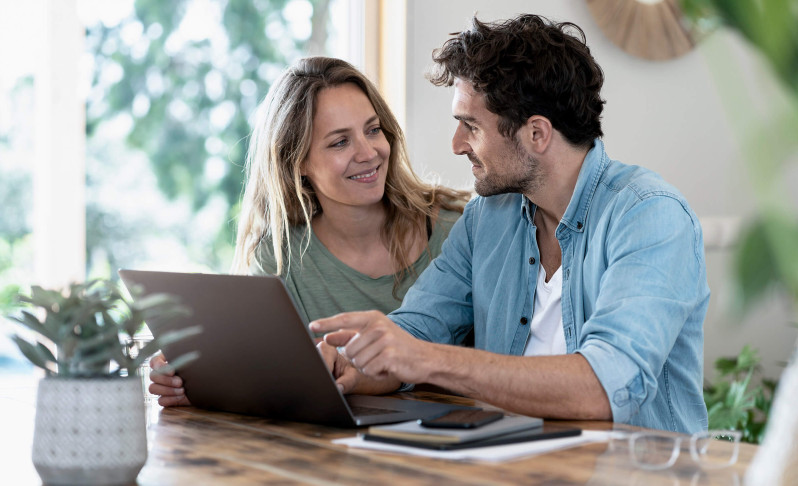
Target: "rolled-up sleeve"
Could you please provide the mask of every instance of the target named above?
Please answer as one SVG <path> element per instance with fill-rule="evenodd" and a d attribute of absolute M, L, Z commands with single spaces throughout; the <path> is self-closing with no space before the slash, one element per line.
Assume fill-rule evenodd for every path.
<path fill-rule="evenodd" d="M 605 391 L 611 405 L 614 421 L 631 422 L 645 404 L 653 400 L 658 391 L 658 379 L 689 317 L 708 297 L 704 289 L 703 251 L 699 226 L 693 215 L 679 199 L 663 194 L 649 194 L 643 197 L 638 194 L 634 200 L 614 208 L 614 214 L 608 215 L 607 231 L 603 233 L 606 267 L 599 282 L 598 295 L 590 316 L 584 323 L 577 351 L 587 359 Z M 696 356 L 690 356 L 689 362 L 695 362 Z"/>

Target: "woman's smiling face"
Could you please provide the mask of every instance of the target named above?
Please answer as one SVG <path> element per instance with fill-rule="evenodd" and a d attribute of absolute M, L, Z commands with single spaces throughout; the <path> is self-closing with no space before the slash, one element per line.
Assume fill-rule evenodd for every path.
<path fill-rule="evenodd" d="M 371 206 L 380 203 L 383 197 L 390 154 L 390 145 L 381 129 L 380 121 L 369 99 L 356 84 L 348 83 L 323 89 L 317 95 L 310 151 L 303 165 L 302 174 L 307 177 L 313 187 L 323 211 L 328 213 L 335 207 Z"/>

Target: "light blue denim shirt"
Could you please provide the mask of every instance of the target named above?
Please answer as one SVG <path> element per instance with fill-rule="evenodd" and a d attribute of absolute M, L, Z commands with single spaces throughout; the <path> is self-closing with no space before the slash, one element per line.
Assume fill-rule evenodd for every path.
<path fill-rule="evenodd" d="M 709 299 L 701 229 L 697 218 L 679 192 L 653 172 L 609 159 L 599 138 L 585 158 L 570 203 L 556 231 L 562 253 L 562 316 L 567 353 L 580 353 L 588 360 L 609 398 L 614 421 L 646 427 L 691 433 L 707 428 L 707 412 L 702 392 L 703 370 L 703 323 Z M 519 193 L 474 198 L 452 230 L 439 256 L 424 272 L 407 294 L 402 306 L 388 317 L 418 338 L 441 343 L 460 343 L 473 326 L 476 348 L 509 355 L 522 355 L 529 336 L 540 257 L 533 220 L 536 206 Z"/>

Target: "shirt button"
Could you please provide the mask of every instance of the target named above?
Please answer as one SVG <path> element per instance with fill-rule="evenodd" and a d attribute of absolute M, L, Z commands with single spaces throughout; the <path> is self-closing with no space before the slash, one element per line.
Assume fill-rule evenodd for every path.
<path fill-rule="evenodd" d="M 529 260 L 529 264 L 534 264 L 536 261 L 534 257 L 530 257 Z"/>
<path fill-rule="evenodd" d="M 520 323 L 523 325 L 527 324 L 528 321 L 526 317 L 522 317 L 520 320 Z"/>

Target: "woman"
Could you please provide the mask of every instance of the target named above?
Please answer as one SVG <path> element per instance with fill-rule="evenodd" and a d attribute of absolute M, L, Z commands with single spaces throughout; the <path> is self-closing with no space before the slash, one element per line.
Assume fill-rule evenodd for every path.
<path fill-rule="evenodd" d="M 305 322 L 347 311 L 374 309 L 387 313 L 400 306 L 402 297 L 420 273 L 438 253 L 470 193 L 423 183 L 411 169 L 402 130 L 375 86 L 350 64 L 338 59 L 315 57 L 299 60 L 275 82 L 258 110 L 247 157 L 247 182 L 243 199 L 233 269 L 235 273 L 274 274 L 282 276 Z M 150 391 L 161 396 L 159 403 L 164 406 L 188 404 L 179 376 L 154 374 Z M 153 369 L 164 365 L 163 357 L 153 358 Z"/>

